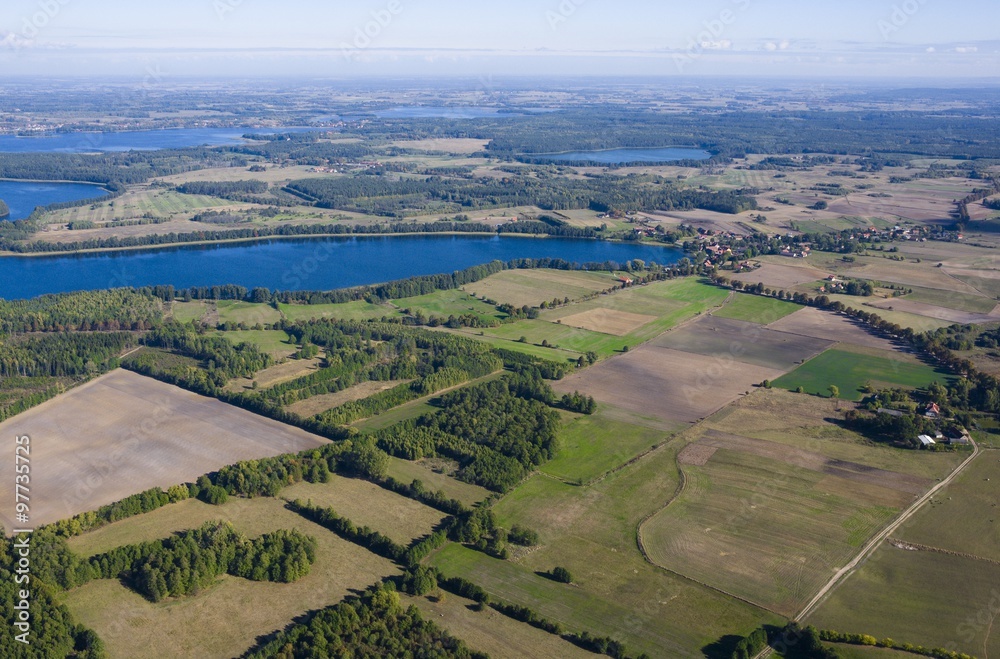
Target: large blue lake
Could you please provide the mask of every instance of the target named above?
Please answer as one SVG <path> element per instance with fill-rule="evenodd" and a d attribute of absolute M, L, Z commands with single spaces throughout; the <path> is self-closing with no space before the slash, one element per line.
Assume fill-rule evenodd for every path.
<path fill-rule="evenodd" d="M 706 160 L 711 158 L 712 154 L 704 150 L 685 147 L 667 147 L 663 148 L 632 148 L 596 151 L 583 151 L 554 154 L 532 154 L 532 156 L 558 162 L 575 161 L 592 161 L 607 164 L 618 164 L 636 162 L 670 162 L 682 160 Z"/>
<path fill-rule="evenodd" d="M 301 128 L 262 129 L 261 128 L 225 128 L 166 129 L 160 130 L 98 133 L 60 133 L 26 137 L 0 134 L 0 152 L 32 153 L 37 152 L 78 153 L 107 152 L 121 152 L 133 150 L 152 150 L 206 146 L 222 146 L 246 143 L 242 136 L 246 134 L 271 134 L 308 131 L 317 129 Z"/>
<path fill-rule="evenodd" d="M 0 258 L 0 297 L 8 299 L 28 298 L 49 293 L 143 285 L 173 285 L 178 288 L 230 284 L 279 290 L 327 290 L 407 278 L 412 276 L 450 272 L 495 260 L 554 257 L 581 264 L 608 261 L 623 262 L 636 259 L 663 264 L 673 264 L 683 256 L 681 250 L 658 246 L 577 239 L 450 235 L 446 236 L 409 235 L 401 236 L 273 240 L 260 242 L 59 256 Z"/>
<path fill-rule="evenodd" d="M 89 184 L 12 181 L 0 180 L 0 197 L 9 207 L 11 215 L 8 219 L 12 221 L 27 218 L 36 206 L 46 206 L 50 204 L 102 197 L 108 195 L 107 191 L 98 186 Z"/>

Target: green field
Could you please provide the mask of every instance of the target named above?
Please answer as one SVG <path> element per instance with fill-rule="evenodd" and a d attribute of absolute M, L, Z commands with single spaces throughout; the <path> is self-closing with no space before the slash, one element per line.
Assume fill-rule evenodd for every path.
<path fill-rule="evenodd" d="M 315 305 L 295 304 L 279 304 L 280 311 L 286 318 L 292 321 L 307 321 L 313 319 L 333 318 L 339 320 L 377 320 L 385 316 L 392 317 L 398 316 L 398 310 L 390 305 L 378 305 L 369 303 L 362 300 L 339 304 L 319 304 Z"/>
<path fill-rule="evenodd" d="M 150 213 L 154 218 L 167 218 L 174 215 L 225 206 L 232 206 L 233 202 L 202 195 L 186 195 L 170 190 L 150 188 L 128 192 L 123 196 L 110 201 L 101 201 L 89 206 L 83 206 L 56 211 L 46 216 L 46 221 L 52 223 L 66 223 L 76 221 L 90 221 L 98 223 L 138 218 Z"/>
<path fill-rule="evenodd" d="M 896 514 L 899 508 L 871 503 L 871 489 L 824 474 L 739 451 L 719 449 L 705 466 L 685 465 L 686 487 L 678 499 L 643 526 L 643 538 L 651 558 L 659 565 L 792 617 L 827 581 L 836 568 L 849 561 L 860 550 L 861 546 Z"/>
<path fill-rule="evenodd" d="M 997 487 L 993 479 L 1000 481 L 1000 456 L 997 451 L 987 451 L 979 456 L 959 477 L 937 495 L 922 511 L 894 534 L 902 540 L 978 556 L 989 559 L 1000 561 L 1000 512 L 997 505 Z"/>
<path fill-rule="evenodd" d="M 570 482 L 586 483 L 623 464 L 642 452 L 663 441 L 672 434 L 653 425 L 644 425 L 644 420 L 629 412 L 602 405 L 594 415 L 567 415 L 568 419 L 559 433 L 559 451 L 553 459 L 541 467 L 542 472 Z M 634 423 L 623 419 L 633 419 Z"/>
<path fill-rule="evenodd" d="M 217 332 L 217 334 L 236 344 L 248 342 L 257 345 L 262 351 L 270 354 L 276 359 L 281 359 L 289 356 L 296 352 L 298 346 L 291 342 L 289 335 L 281 330 L 248 330 L 242 331 Z"/>
<path fill-rule="evenodd" d="M 766 325 L 777 321 L 799 310 L 803 306 L 787 301 L 754 295 L 743 294 L 737 296 L 721 309 L 712 314 L 719 317 L 751 322 Z"/>
<path fill-rule="evenodd" d="M 200 321 L 209 311 L 208 303 L 202 300 L 187 302 L 183 302 L 175 300 L 171 304 L 170 309 L 173 319 L 182 323 L 188 323 L 192 321 Z"/>
<path fill-rule="evenodd" d="M 997 305 L 997 300 L 983 296 L 979 296 L 947 290 L 913 287 L 913 292 L 901 299 L 914 301 L 967 312 L 989 314 Z"/>
<path fill-rule="evenodd" d="M 433 468 L 427 462 L 415 462 L 393 457 L 390 461 L 388 475 L 404 483 L 408 484 L 415 480 L 420 480 L 427 489 L 434 492 L 443 491 L 447 497 L 456 499 L 467 505 L 471 506 L 484 500 L 490 495 L 489 491 L 479 486 L 457 480 L 449 475 Z"/>
<path fill-rule="evenodd" d="M 218 301 L 217 305 L 220 323 L 243 323 L 251 327 L 258 324 L 270 324 L 278 322 L 281 318 L 281 314 L 269 304 L 258 304 L 239 301 Z"/>
<path fill-rule="evenodd" d="M 503 319 L 507 316 L 501 313 L 493 306 L 485 303 L 460 290 L 444 290 L 421 296 L 396 300 L 392 303 L 401 310 L 410 309 L 413 316 L 419 311 L 428 318 L 432 317 L 447 318 L 452 315 L 457 316 L 472 314 L 486 322 Z"/>
<path fill-rule="evenodd" d="M 534 476 L 503 498 L 494 508 L 502 525 L 522 524 L 538 530 L 542 546 L 518 560 L 517 565 L 499 564 L 477 552 L 473 557 L 455 549 L 439 563 L 458 572 L 471 569 L 485 588 L 505 598 L 533 606 L 547 616 L 564 623 L 569 629 L 592 627 L 592 631 L 621 634 L 633 654 L 643 650 L 653 656 L 701 657 L 701 648 L 728 634 L 745 634 L 763 622 L 778 624 L 778 618 L 764 611 L 723 596 L 654 567 L 644 560 L 635 543 L 636 527 L 643 518 L 663 506 L 677 488 L 676 449 L 669 445 L 587 487 L 568 485 L 544 475 Z M 573 575 L 576 589 L 552 588 L 558 584 L 535 577 L 534 571 L 549 571 L 556 565 L 567 567 Z"/>
<path fill-rule="evenodd" d="M 906 551 L 883 544 L 861 569 L 834 590 L 827 600 L 805 622 L 819 627 L 843 632 L 869 634 L 880 638 L 889 637 L 900 643 L 949 648 L 978 657 L 996 656 L 1000 651 L 1000 627 L 994 624 L 1000 609 L 1000 566 L 938 553 Z"/>
<path fill-rule="evenodd" d="M 869 382 L 877 388 L 886 387 L 923 388 L 934 382 L 946 383 L 954 378 L 949 373 L 924 364 L 919 364 L 892 358 L 892 356 L 877 356 L 833 348 L 812 359 L 793 371 L 774 381 L 775 386 L 794 391 L 799 385 L 809 394 L 829 396 L 829 386 L 838 386 L 841 399 L 857 401 L 863 397 L 862 387 Z"/>

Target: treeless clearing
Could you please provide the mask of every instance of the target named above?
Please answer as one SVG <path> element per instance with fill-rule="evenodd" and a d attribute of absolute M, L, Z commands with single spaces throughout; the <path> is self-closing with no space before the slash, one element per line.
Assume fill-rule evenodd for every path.
<path fill-rule="evenodd" d="M 318 447 L 328 442 L 322 438 L 217 401 L 123 370 L 117 370 L 0 424 L 0 434 L 11 437 L 25 435 L 31 436 L 32 479 L 31 524 L 40 526 L 111 503 L 153 487 L 165 487 L 194 480 L 200 475 L 239 461 L 273 456 Z M 13 524 L 13 496 L 0 503 L 0 522 L 8 529 L 24 526 Z M 0 455 L 0 473 L 14 483 L 13 451 Z"/>
<path fill-rule="evenodd" d="M 647 344 L 626 354 L 612 358 L 552 384 L 558 393 L 569 393 L 578 390 L 593 396 L 597 401 L 614 405 L 633 412 L 674 422 L 694 422 L 716 411 L 763 380 L 776 378 L 783 371 L 727 359 L 711 358 Z"/>
<path fill-rule="evenodd" d="M 253 383 L 257 382 L 259 388 L 263 389 L 307 375 L 317 370 L 322 362 L 320 358 L 306 360 L 292 359 L 259 372 L 252 378 L 241 378 L 231 381 L 227 386 L 227 390 L 237 392 L 241 390 L 253 388 Z"/>
<path fill-rule="evenodd" d="M 466 155 L 480 152 L 485 149 L 489 141 L 469 138 L 437 138 L 435 139 L 394 141 L 393 145 L 401 148 L 421 151 L 438 152 Z"/>
<path fill-rule="evenodd" d="M 316 560 L 307 576 L 291 584 L 256 582 L 226 575 L 197 595 L 153 604 L 115 580 L 98 580 L 59 596 L 77 621 L 96 631 L 113 657 L 161 659 L 187 658 L 224 659 L 242 655 L 259 637 L 283 628 L 299 615 L 337 603 L 352 591 L 361 589 L 400 571 L 388 561 L 287 510 L 281 500 L 263 497 L 252 499 L 232 499 L 224 506 L 211 506 L 192 499 L 101 528 L 96 533 L 114 532 L 119 545 L 166 537 L 177 528 L 176 511 L 192 513 L 189 524 L 180 524 L 185 528 L 197 527 L 202 519 L 231 521 L 237 529 L 252 537 L 280 529 L 297 529 L 317 540 Z M 151 520 L 168 519 L 160 532 L 146 528 Z M 128 529 L 134 526 L 139 533 L 129 535 Z M 87 540 L 86 535 L 73 542 Z"/>
<path fill-rule="evenodd" d="M 651 343 L 656 346 L 698 354 L 714 359 L 728 359 L 757 365 L 761 367 L 783 371 L 793 368 L 797 364 L 822 352 L 832 345 L 830 341 L 768 329 L 757 324 L 713 316 L 705 316 L 686 326 L 660 336 Z"/>
<path fill-rule="evenodd" d="M 361 383 L 335 393 L 319 395 L 295 403 L 286 407 L 285 409 L 303 418 L 307 418 L 317 415 L 344 404 L 365 398 L 402 384 L 409 380 L 399 381 L 369 381 Z"/>
<path fill-rule="evenodd" d="M 382 488 L 368 481 L 346 478 L 332 474 L 329 483 L 315 483 L 301 482 L 282 490 L 279 497 L 290 502 L 299 499 L 312 502 L 317 506 L 333 508 L 338 514 L 351 520 L 357 526 L 368 526 L 399 543 L 407 544 L 416 538 L 431 533 L 434 527 L 446 516 L 442 513 L 418 502 Z"/>
<path fill-rule="evenodd" d="M 596 308 L 559 319 L 562 324 L 617 336 L 625 336 L 646 324 L 655 320 L 655 316 L 636 314 L 603 308 Z"/>
<path fill-rule="evenodd" d="M 678 455 L 677 461 L 681 465 L 685 465 L 702 466 L 706 465 L 718 449 L 716 447 L 705 444 L 699 442 L 695 442 L 685 447 Z"/>
<path fill-rule="evenodd" d="M 830 341 L 848 343 L 890 351 L 894 350 L 893 344 L 888 340 L 872 335 L 852 320 L 842 315 L 807 307 L 768 326 L 768 328 L 792 334 L 799 334 Z"/>

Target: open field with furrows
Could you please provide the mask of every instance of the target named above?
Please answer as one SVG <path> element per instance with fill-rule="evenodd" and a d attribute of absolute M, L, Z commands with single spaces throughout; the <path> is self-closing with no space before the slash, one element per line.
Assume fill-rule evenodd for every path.
<path fill-rule="evenodd" d="M 783 370 L 758 366 L 733 359 L 713 359 L 700 355 L 650 345 L 646 345 L 555 382 L 553 388 L 560 393 L 571 393 L 578 390 L 593 396 L 600 404 L 609 404 L 637 414 L 655 417 L 666 423 L 692 423 L 713 413 L 764 380 L 778 377 Z"/>
<path fill-rule="evenodd" d="M 269 498 L 248 499 L 232 499 L 224 506 L 211 506 L 192 499 L 116 523 L 72 540 L 73 549 L 84 554 L 103 552 L 118 546 L 165 537 L 175 531 L 198 527 L 204 520 L 230 520 L 238 530 L 252 537 L 279 529 L 297 529 L 317 539 L 316 561 L 307 576 L 292 584 L 256 582 L 225 575 L 215 585 L 193 596 L 153 604 L 114 580 L 95 581 L 60 596 L 76 620 L 97 632 L 113 658 L 185 659 L 193 656 L 224 659 L 240 655 L 255 643 L 257 638 L 283 628 L 299 615 L 337 603 L 348 594 L 399 572 L 390 562 L 340 538 L 285 508 L 281 500 Z"/>
<path fill-rule="evenodd" d="M 954 323 L 949 321 L 922 315 L 918 315 L 900 310 L 893 310 L 876 307 L 874 303 L 887 300 L 887 298 L 850 296 L 838 294 L 828 295 L 831 301 L 840 302 L 847 307 L 858 309 L 875 314 L 884 320 L 912 330 L 919 333 L 933 331 Z M 941 313 L 949 314 L 943 309 Z"/>
<path fill-rule="evenodd" d="M 899 387 L 910 389 L 923 388 L 936 381 L 942 384 L 952 381 L 954 377 L 946 371 L 913 360 L 913 356 L 900 353 L 891 353 L 884 355 L 873 354 L 868 350 L 856 350 L 832 349 L 805 363 L 794 371 L 776 380 L 774 386 L 792 390 L 802 387 L 807 394 L 830 396 L 829 386 L 836 386 L 839 390 L 839 397 L 845 400 L 858 401 L 865 395 L 861 390 L 868 383 L 878 389 Z"/>
<path fill-rule="evenodd" d="M 125 370 L 117 370 L 56 398 L 0 425 L 0 431 L 12 436 L 27 435 L 33 437 L 32 485 L 47 496 L 32 503 L 32 523 L 42 525 L 85 512 L 152 488 L 192 481 L 203 474 L 239 461 L 301 451 L 327 443 L 323 439 L 300 430 Z M 0 510 L 0 521 L 7 529 L 14 528 L 12 500 Z M 0 459 L 0 472 L 14 482 L 13 453 Z"/>
<path fill-rule="evenodd" d="M 788 316 L 804 308 L 798 304 L 782 300 L 754 295 L 745 294 L 736 296 L 721 309 L 713 312 L 713 316 L 754 323 L 768 325 Z"/>
<path fill-rule="evenodd" d="M 156 218 L 166 218 L 178 215 L 186 215 L 185 220 L 198 211 L 226 206 L 248 207 L 248 204 L 236 204 L 230 201 L 204 195 L 186 195 L 167 189 L 142 186 L 130 191 L 118 198 L 89 205 L 55 211 L 46 215 L 45 219 L 48 224 L 65 224 L 78 221 L 90 221 L 99 224 L 122 220 L 140 219 L 148 214 Z M 88 231 L 73 231 L 71 235 L 85 235 Z"/>
<path fill-rule="evenodd" d="M 819 470 L 805 469 L 782 461 L 728 448 L 718 448 L 705 465 L 682 465 L 687 480 L 681 496 L 642 526 L 642 539 L 651 559 L 657 564 L 791 617 L 826 583 L 838 567 L 849 561 L 870 537 L 899 511 L 899 506 L 875 505 L 864 490 Z M 898 503 L 908 498 L 896 497 Z"/>
<path fill-rule="evenodd" d="M 315 359 L 292 359 L 256 373 L 253 378 L 240 378 L 232 380 L 227 386 L 228 390 L 237 392 L 254 388 L 254 383 L 261 389 L 265 389 L 280 383 L 302 377 L 318 370 L 323 361 L 320 357 Z"/>
<path fill-rule="evenodd" d="M 301 482 L 282 490 L 279 497 L 290 502 L 299 499 L 321 506 L 333 508 L 338 514 L 351 520 L 358 526 L 367 526 L 389 537 L 400 544 L 408 545 L 413 539 L 429 534 L 446 515 L 423 504 L 382 488 L 368 481 L 346 478 L 332 474 L 329 483 L 315 483 Z"/>
<path fill-rule="evenodd" d="M 894 346 L 892 342 L 871 333 L 861 324 L 846 316 L 808 307 L 769 325 L 768 329 L 822 339 L 833 342 L 844 343 L 886 351 L 894 351 Z"/>
<path fill-rule="evenodd" d="M 676 431 L 682 429 L 684 425 L 678 423 L 673 429 L 656 420 L 650 420 L 633 413 L 605 404 L 594 415 L 572 415 L 564 413 L 565 421 L 559 432 L 559 449 L 555 457 L 540 468 L 542 472 L 569 482 L 587 483 L 607 472 L 624 464 L 636 456 L 668 439 Z"/>
<path fill-rule="evenodd" d="M 779 371 L 786 371 L 830 347 L 831 343 L 827 340 L 786 333 L 763 327 L 758 324 L 725 318 L 714 315 L 702 317 L 683 327 L 654 339 L 650 345 L 705 356 L 711 362 L 735 360 Z"/>
<path fill-rule="evenodd" d="M 853 574 L 830 594 L 825 602 L 804 621 L 818 627 L 853 633 L 861 633 L 927 647 L 943 647 L 982 658 L 1000 654 L 1000 625 L 996 624 L 1000 606 L 1000 566 L 971 559 L 931 552 L 902 550 L 885 543 Z"/>
<path fill-rule="evenodd" d="M 913 292 L 907 295 L 903 299 L 908 301 L 921 303 L 954 310 L 978 314 L 990 314 L 997 311 L 997 300 L 991 297 L 961 293 L 952 290 L 912 287 Z"/>
<path fill-rule="evenodd" d="M 765 263 L 759 268 L 750 272 L 735 274 L 730 278 L 750 284 L 763 283 L 765 286 L 780 290 L 796 290 L 801 285 L 825 279 L 830 273 L 812 266 L 808 259 L 795 259 L 785 258 L 783 262 Z"/>
<path fill-rule="evenodd" d="M 864 306 L 875 307 L 874 313 L 881 316 L 883 311 L 897 311 L 942 321 L 951 324 L 977 324 L 1000 321 L 1000 314 L 993 314 L 991 309 L 986 313 L 978 313 L 962 311 L 905 298 L 894 298 L 883 300 L 875 298 L 866 301 Z"/>
<path fill-rule="evenodd" d="M 297 344 L 292 343 L 288 334 L 282 330 L 235 330 L 224 332 L 218 331 L 217 335 L 225 338 L 235 344 L 250 343 L 257 345 L 262 351 L 268 353 L 276 360 L 286 359 L 297 352 L 298 348 Z"/>
<path fill-rule="evenodd" d="M 290 321 L 306 321 L 314 319 L 359 320 L 376 320 L 387 316 L 392 317 L 398 316 L 398 311 L 394 306 L 373 304 L 363 301 L 356 301 L 340 304 L 320 304 L 316 305 L 294 304 L 280 304 L 279 308 L 282 315 Z"/>
<path fill-rule="evenodd" d="M 489 608 L 481 612 L 472 611 L 473 601 L 447 593 L 443 598 L 402 596 L 403 606 L 416 605 L 427 620 L 431 620 L 454 636 L 465 641 L 470 648 L 486 653 L 493 659 L 513 659 L 557 657 L 571 659 L 593 659 L 594 654 L 554 635 L 513 619 Z"/>
<path fill-rule="evenodd" d="M 467 505 L 471 506 L 484 500 L 490 495 L 489 491 L 479 486 L 457 480 L 450 475 L 457 470 L 457 464 L 446 460 L 436 459 L 427 459 L 415 462 L 392 457 L 388 471 L 388 475 L 404 483 L 410 484 L 415 480 L 421 481 L 427 489 L 434 492 L 443 491 L 447 497 L 456 499 Z"/>
<path fill-rule="evenodd" d="M 335 393 L 323 394 L 299 401 L 287 406 L 285 409 L 304 418 L 308 418 L 345 404 L 368 397 L 399 385 L 407 381 L 366 381 Z"/>
<path fill-rule="evenodd" d="M 567 297 L 574 301 L 592 293 L 605 290 L 621 284 L 609 273 L 599 273 L 542 269 L 510 270 L 496 274 L 484 280 L 463 286 L 464 290 L 476 296 L 517 306 L 537 306 L 543 302 L 550 302 L 554 299 L 562 300 Z"/>
<path fill-rule="evenodd" d="M 400 310 L 410 309 L 410 315 L 422 314 L 426 317 L 441 317 L 473 315 L 486 322 L 504 319 L 506 315 L 499 312 L 495 306 L 487 304 L 460 290 L 445 290 L 421 296 L 401 299 L 393 301 L 393 305 Z"/>
<path fill-rule="evenodd" d="M 985 451 L 954 481 L 923 508 L 919 514 L 894 533 L 893 537 L 905 541 L 952 551 L 969 554 L 1000 562 L 1000 503 L 997 499 L 997 487 L 1000 482 L 1000 451 Z"/>
<path fill-rule="evenodd" d="M 701 209 L 689 211 L 659 211 L 642 214 L 655 223 L 662 224 L 666 229 L 674 228 L 682 224 L 709 231 L 724 232 L 731 232 L 737 235 L 750 235 L 752 231 L 751 226 L 758 229 L 758 225 L 754 225 L 749 213 L 734 215 Z"/>
<path fill-rule="evenodd" d="M 722 595 L 654 567 L 643 559 L 635 543 L 635 528 L 644 517 L 656 511 L 673 495 L 678 483 L 675 446 L 671 444 L 588 487 L 567 485 L 540 474 L 530 479 L 499 502 L 495 509 L 503 525 L 524 524 L 539 531 L 542 547 L 503 565 L 482 555 L 462 552 L 431 560 L 442 567 L 472 574 L 493 594 L 531 606 L 570 629 L 580 627 L 622 638 L 633 653 L 644 651 L 653 656 L 702 657 L 701 649 L 727 634 L 745 634 L 762 622 L 776 624 L 776 616 Z M 568 568 L 574 577 L 574 586 L 566 588 L 534 573 L 550 571 L 556 565 Z"/>

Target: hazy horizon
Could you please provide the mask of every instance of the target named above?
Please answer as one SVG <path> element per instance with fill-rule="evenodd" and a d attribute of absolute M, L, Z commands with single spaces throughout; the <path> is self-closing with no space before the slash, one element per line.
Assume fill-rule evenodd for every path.
<path fill-rule="evenodd" d="M 731 76 L 837 78 L 938 78 L 969 79 L 995 77 L 1000 69 L 1000 43 L 993 31 L 1000 18 L 1000 3 L 976 0 L 947 3 L 923 0 L 815 2 L 806 7 L 790 0 L 710 0 L 699 4 L 624 0 L 613 4 L 599 0 L 518 0 L 483 6 L 453 1 L 374 0 L 340 7 L 312 0 L 294 0 L 275 7 L 253 0 L 180 0 L 167 4 L 148 5 L 115 0 L 8 0 L 0 9 L 0 69 L 5 75 L 86 76 L 101 75 L 136 76 L 152 66 L 166 75 L 302 77 L 427 76 L 553 75 L 636 76 Z"/>

